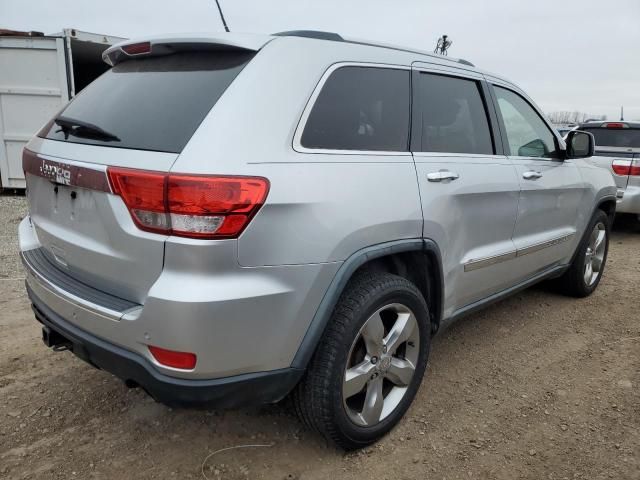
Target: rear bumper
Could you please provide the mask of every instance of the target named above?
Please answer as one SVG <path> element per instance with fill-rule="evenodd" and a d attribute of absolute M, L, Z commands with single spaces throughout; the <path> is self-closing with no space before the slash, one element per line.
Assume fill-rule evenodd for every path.
<path fill-rule="evenodd" d="M 27 283 L 27 289 L 36 318 L 42 324 L 65 338 L 70 345 L 70 349 L 75 355 L 96 367 L 109 372 L 128 383 L 140 386 L 158 401 L 171 406 L 184 407 L 202 406 L 224 408 L 228 408 L 277 402 L 289 393 L 302 376 L 303 370 L 288 368 L 266 372 L 252 373 L 211 380 L 191 380 L 167 376 L 161 373 L 144 357 L 99 338 L 66 321 L 39 299 Z"/>
<path fill-rule="evenodd" d="M 237 262 L 236 245 L 233 241 L 200 242 L 178 239 L 167 243 L 164 268 L 141 304 L 114 296 L 110 293 L 80 281 L 68 269 L 61 267 L 49 251 L 41 247 L 31 223 L 27 217 L 20 225 L 20 245 L 29 289 L 54 315 L 80 330 L 142 358 L 160 374 L 171 378 L 206 381 L 289 369 L 319 303 L 339 264 L 321 264 L 269 267 L 240 267 Z M 197 354 L 197 365 L 191 370 L 176 369 L 161 364 L 150 354 L 149 345 L 177 351 Z"/>
<path fill-rule="evenodd" d="M 617 201 L 616 210 L 617 213 L 623 213 L 640 214 L 640 186 L 628 185 L 624 192 L 623 197 Z"/>

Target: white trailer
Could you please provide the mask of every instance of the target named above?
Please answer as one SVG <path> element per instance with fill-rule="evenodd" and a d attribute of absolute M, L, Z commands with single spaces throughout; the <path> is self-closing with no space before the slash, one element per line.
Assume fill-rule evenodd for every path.
<path fill-rule="evenodd" d="M 0 188 L 25 189 L 25 183 L 21 157 L 23 146 L 52 116 L 78 92 L 108 68 L 101 58 L 102 51 L 122 39 L 116 37 L 83 32 L 73 29 L 65 29 L 62 33 L 44 36 L 18 35 L 14 32 L 8 35 L 0 34 Z"/>

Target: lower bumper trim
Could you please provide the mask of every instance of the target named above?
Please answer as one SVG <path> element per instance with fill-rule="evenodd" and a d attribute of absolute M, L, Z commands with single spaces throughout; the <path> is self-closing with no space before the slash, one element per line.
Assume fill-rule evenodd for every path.
<path fill-rule="evenodd" d="M 135 384 L 141 387 L 157 401 L 173 407 L 200 407 L 233 408 L 274 403 L 285 397 L 295 386 L 302 376 L 303 370 L 290 368 L 209 380 L 191 380 L 167 376 L 159 372 L 144 358 L 137 354 L 107 342 L 67 322 L 44 304 L 27 285 L 27 289 L 36 319 L 51 331 L 67 340 L 68 349 L 81 359 L 98 368 L 110 372 L 130 385 Z"/>

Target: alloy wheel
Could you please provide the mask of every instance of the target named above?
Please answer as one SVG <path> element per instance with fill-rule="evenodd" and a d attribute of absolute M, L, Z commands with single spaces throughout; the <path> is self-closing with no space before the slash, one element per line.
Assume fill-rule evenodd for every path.
<path fill-rule="evenodd" d="M 595 225 L 589 239 L 589 241 L 585 255 L 584 278 L 586 286 L 592 286 L 597 280 L 601 273 L 604 260 L 606 245 L 606 237 L 607 233 L 605 225 L 601 222 L 600 222 Z"/>
<path fill-rule="evenodd" d="M 374 426 L 391 414 L 403 399 L 414 376 L 420 350 L 420 333 L 415 314 L 406 306 L 396 302 L 382 307 L 370 316 L 361 328 L 350 349 L 343 381 L 342 392 L 344 407 L 351 421 L 360 426 Z"/>

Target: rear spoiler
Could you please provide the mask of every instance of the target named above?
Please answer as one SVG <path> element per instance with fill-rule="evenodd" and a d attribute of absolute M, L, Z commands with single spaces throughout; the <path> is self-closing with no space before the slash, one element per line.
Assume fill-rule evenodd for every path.
<path fill-rule="evenodd" d="M 181 51 L 257 51 L 274 38 L 267 35 L 236 34 L 232 33 L 221 33 L 215 36 L 206 36 L 190 35 L 171 37 L 151 37 L 143 39 L 128 40 L 114 45 L 104 51 L 102 55 L 103 61 L 112 66 L 129 59 L 141 56 L 162 56 Z"/>

